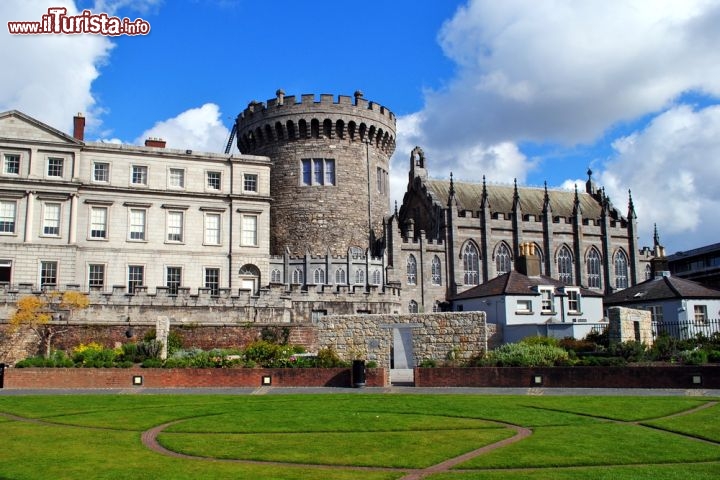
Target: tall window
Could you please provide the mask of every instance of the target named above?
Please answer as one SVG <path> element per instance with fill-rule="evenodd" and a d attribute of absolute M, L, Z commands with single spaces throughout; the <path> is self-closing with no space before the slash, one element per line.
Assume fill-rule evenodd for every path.
<path fill-rule="evenodd" d="M 706 324 L 708 319 L 707 312 L 707 305 L 694 305 L 694 319 L 696 324 Z"/>
<path fill-rule="evenodd" d="M 5 154 L 4 156 L 3 169 L 3 173 L 11 175 L 19 175 L 20 169 L 20 155 L 16 154 Z"/>
<path fill-rule="evenodd" d="M 377 167 L 376 172 L 377 191 L 383 195 L 388 194 L 388 172 L 381 167 Z"/>
<path fill-rule="evenodd" d="M 417 282 L 417 263 L 415 257 L 411 254 L 407 260 L 407 283 L 410 285 L 415 285 Z"/>
<path fill-rule="evenodd" d="M 166 286 L 170 295 L 177 295 L 178 290 L 181 285 L 182 267 L 167 267 L 166 272 Z"/>
<path fill-rule="evenodd" d="M 16 202 L 12 201 L 0 201 L 0 233 L 15 233 L 16 211 Z"/>
<path fill-rule="evenodd" d="M 434 255 L 431 266 L 432 285 L 441 285 L 441 263 L 439 257 Z"/>
<path fill-rule="evenodd" d="M 553 290 L 550 288 L 540 288 L 539 291 L 541 295 L 541 313 L 553 313 Z"/>
<path fill-rule="evenodd" d="M 146 210 L 142 209 L 130 209 L 130 215 L 129 236 L 130 240 L 145 240 L 146 222 Z"/>
<path fill-rule="evenodd" d="M 652 269 L 650 265 L 648 263 L 645 267 L 645 280 L 648 280 L 652 278 Z"/>
<path fill-rule="evenodd" d="M 273 269 L 271 273 L 271 283 L 282 283 L 282 274 L 280 270 L 278 269 Z"/>
<path fill-rule="evenodd" d="M 185 188 L 185 183 L 184 179 L 185 177 L 185 170 L 178 168 L 169 168 L 169 186 L 175 188 Z"/>
<path fill-rule="evenodd" d="M 325 283 L 325 273 L 324 269 L 320 268 L 316 268 L 314 272 L 313 280 L 316 285 L 323 284 Z"/>
<path fill-rule="evenodd" d="M 99 162 L 95 162 L 93 165 L 93 181 L 98 182 L 109 182 L 109 167 L 110 169 L 109 163 Z"/>
<path fill-rule="evenodd" d="M 146 166 L 132 165 L 131 183 L 135 185 L 147 185 L 148 181 L 148 167 Z"/>
<path fill-rule="evenodd" d="M 418 304 L 415 300 L 411 300 L 409 303 L 408 308 L 408 312 L 411 313 L 418 313 Z"/>
<path fill-rule="evenodd" d="M 219 245 L 221 242 L 220 228 L 221 224 L 221 215 L 219 214 L 209 213 L 205 215 L 205 245 Z"/>
<path fill-rule="evenodd" d="M 627 258 L 625 254 L 621 249 L 616 253 L 614 262 L 615 268 L 615 283 L 617 289 L 624 289 L 628 287 L 628 262 Z"/>
<path fill-rule="evenodd" d="M 258 242 L 257 235 L 257 216 L 253 215 L 243 215 L 242 218 L 241 230 L 242 228 L 241 237 L 242 245 L 247 246 L 257 246 Z"/>
<path fill-rule="evenodd" d="M 50 236 L 59 236 L 59 233 L 61 208 L 60 204 L 52 203 L 44 203 L 43 228 L 43 234 Z"/>
<path fill-rule="evenodd" d="M 174 242 L 183 242 L 183 219 L 184 213 L 177 211 L 169 211 L 167 215 L 167 241 Z"/>
<path fill-rule="evenodd" d="M 342 268 L 338 268 L 335 273 L 335 283 L 338 284 L 343 285 L 347 284 L 347 282 L 346 271 Z"/>
<path fill-rule="evenodd" d="M 144 266 L 136 265 L 129 265 L 128 268 L 128 293 L 134 294 L 137 288 L 144 285 Z"/>
<path fill-rule="evenodd" d="M 587 280 L 589 288 L 601 288 L 601 265 L 600 256 L 598 252 L 594 248 L 590 250 L 587 259 Z"/>
<path fill-rule="evenodd" d="M 581 312 L 580 295 L 579 290 L 567 290 L 568 306 L 568 311 L 571 312 L 577 313 Z"/>
<path fill-rule="evenodd" d="M 57 158 L 49 157 L 47 165 L 47 177 L 63 177 L 63 172 L 64 158 Z"/>
<path fill-rule="evenodd" d="M 91 207 L 91 212 L 90 239 L 107 239 L 107 215 L 108 211 L 106 207 Z"/>
<path fill-rule="evenodd" d="M 206 175 L 206 181 L 207 189 L 212 190 L 221 190 L 221 172 L 215 171 L 209 171 Z"/>
<path fill-rule="evenodd" d="M 563 246 L 558 253 L 557 261 L 558 267 L 558 279 L 563 283 L 567 285 L 573 285 L 573 271 L 572 256 L 567 246 Z"/>
<path fill-rule="evenodd" d="M 245 192 L 258 192 L 258 175 L 254 174 L 244 174 L 243 181 L 243 188 Z"/>
<path fill-rule="evenodd" d="M 301 169 L 303 185 L 335 185 L 335 159 L 314 158 L 312 159 L 301 159 Z"/>
<path fill-rule="evenodd" d="M 303 278 L 303 270 L 299 267 L 298 267 L 293 271 L 292 276 L 292 283 L 295 284 L 302 284 L 304 283 Z"/>
<path fill-rule="evenodd" d="M 57 286 L 58 281 L 57 272 L 58 265 L 56 261 L 41 261 L 40 276 L 40 287 L 53 287 Z"/>
<path fill-rule="evenodd" d="M 463 250 L 463 260 L 464 278 L 463 283 L 466 285 L 479 285 L 479 257 L 478 250 L 472 242 L 468 242 Z"/>
<path fill-rule="evenodd" d="M 361 269 L 357 269 L 355 272 L 355 284 L 356 284 L 360 285 L 365 283 L 365 271 Z"/>
<path fill-rule="evenodd" d="M 646 308 L 651 312 L 651 321 L 659 323 L 662 323 L 664 320 L 664 316 L 663 309 L 662 305 L 653 305 L 655 306 L 650 306 Z"/>
<path fill-rule="evenodd" d="M 210 294 L 215 296 L 219 294 L 220 274 L 220 268 L 205 268 L 204 275 L 204 288 L 205 288 L 210 290 Z"/>
<path fill-rule="evenodd" d="M 511 263 L 510 254 L 507 245 L 503 243 L 501 243 L 498 248 L 496 254 L 496 270 L 498 276 L 511 272 Z"/>
<path fill-rule="evenodd" d="M 382 283 L 382 277 L 380 269 L 374 269 L 372 273 L 371 282 L 374 285 L 381 285 Z"/>
<path fill-rule="evenodd" d="M 89 287 L 93 288 L 99 288 L 104 287 L 105 283 L 105 265 L 101 264 L 90 264 L 88 267 L 88 283 Z"/>

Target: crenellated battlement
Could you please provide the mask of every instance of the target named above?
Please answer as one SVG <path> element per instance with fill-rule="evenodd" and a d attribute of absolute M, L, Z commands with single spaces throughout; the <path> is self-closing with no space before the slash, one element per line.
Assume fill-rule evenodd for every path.
<path fill-rule="evenodd" d="M 329 94 L 321 94 L 318 102 L 314 94 L 303 94 L 297 102 L 295 96 L 285 96 L 280 89 L 276 98 L 268 100 L 266 104 L 261 102 L 252 101 L 236 120 L 238 149 L 244 153 L 252 153 L 279 142 L 288 142 L 307 139 L 318 138 L 361 143 L 369 142 L 388 156 L 394 152 L 396 139 L 396 117 L 389 109 L 377 103 L 364 99 L 361 92 L 356 92 L 354 98 L 342 95 L 335 97 Z"/>

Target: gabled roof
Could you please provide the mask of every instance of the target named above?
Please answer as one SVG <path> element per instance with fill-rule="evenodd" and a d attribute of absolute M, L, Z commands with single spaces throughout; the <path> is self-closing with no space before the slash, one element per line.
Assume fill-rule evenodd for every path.
<path fill-rule="evenodd" d="M 537 287 L 542 286 L 553 286 L 557 294 L 562 287 L 579 288 L 581 296 L 592 297 L 601 297 L 601 293 L 580 287 L 575 287 L 569 286 L 553 278 L 545 276 L 527 276 L 512 270 L 511 272 L 504 274 L 455 296 L 452 300 L 457 300 L 475 298 L 480 298 L 504 295 L 537 295 Z"/>
<path fill-rule="evenodd" d="M 720 290 L 716 290 L 708 288 L 696 282 L 672 276 L 664 276 L 644 281 L 644 282 L 607 296 L 604 300 L 605 306 L 621 305 L 626 304 L 634 304 L 652 301 L 680 299 L 720 299 Z"/>
<path fill-rule="evenodd" d="M 37 138 L 36 140 L 68 143 L 80 146 L 84 145 L 84 142 L 78 140 L 72 136 L 58 130 L 17 110 L 8 110 L 10 111 L 0 112 L 0 125 L 5 122 L 14 117 L 31 126 L 41 131 L 45 134 L 45 138 Z"/>

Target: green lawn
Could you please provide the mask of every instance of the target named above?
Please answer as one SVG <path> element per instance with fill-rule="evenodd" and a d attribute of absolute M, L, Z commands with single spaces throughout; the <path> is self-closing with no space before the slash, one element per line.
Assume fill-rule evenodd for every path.
<path fill-rule="evenodd" d="M 17 421 L 0 415 L 0 431 L 5 442 L 0 450 L 0 479 L 53 479 L 126 478 L 159 480 L 168 479 L 260 478 L 281 479 L 399 479 L 414 469 L 423 468 L 517 435 L 507 424 L 530 428 L 531 436 L 475 457 L 443 472 L 424 477 L 433 480 L 504 479 L 714 479 L 720 477 L 720 405 L 678 416 L 670 417 L 718 400 L 698 397 L 565 397 L 466 395 L 330 395 L 211 396 L 195 395 L 116 395 L 0 396 L 0 412 L 42 422 Z M 175 421 L 157 436 L 158 442 L 166 448 L 195 458 L 178 458 L 149 450 L 141 441 L 142 431 Z"/>

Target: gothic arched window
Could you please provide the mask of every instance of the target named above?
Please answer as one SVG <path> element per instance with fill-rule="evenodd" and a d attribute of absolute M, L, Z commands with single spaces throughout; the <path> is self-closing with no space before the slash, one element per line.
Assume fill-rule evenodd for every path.
<path fill-rule="evenodd" d="M 466 285 L 479 285 L 479 254 L 477 248 L 474 243 L 468 242 L 463 250 L 463 264 L 464 274 L 463 283 Z"/>
<path fill-rule="evenodd" d="M 292 276 L 292 283 L 295 284 L 303 284 L 303 273 L 302 268 L 298 267 L 293 271 Z"/>
<path fill-rule="evenodd" d="M 628 262 L 627 257 L 623 251 L 619 250 L 616 254 L 614 263 L 615 269 L 615 285 L 617 289 L 624 289 L 628 287 Z"/>
<path fill-rule="evenodd" d="M 511 261 L 509 249 L 505 243 L 501 243 L 498 248 L 495 256 L 496 262 L 496 266 L 497 276 L 499 276 L 510 272 L 512 268 L 511 267 Z"/>
<path fill-rule="evenodd" d="M 557 259 L 558 271 L 558 279 L 563 283 L 567 285 L 573 285 L 573 265 L 572 256 L 567 246 L 563 246 L 558 253 Z"/>
<path fill-rule="evenodd" d="M 599 253 L 596 249 L 592 248 L 588 254 L 587 259 L 587 282 L 589 288 L 601 288 L 602 285 L 601 280 L 601 262 Z"/>
<path fill-rule="evenodd" d="M 365 274 L 364 270 L 360 269 L 359 269 L 355 271 L 355 284 L 364 284 L 365 282 Z"/>
<path fill-rule="evenodd" d="M 271 283 L 282 283 L 282 274 L 280 270 L 278 269 L 273 269 L 271 273 Z"/>
<path fill-rule="evenodd" d="M 408 308 L 408 312 L 411 313 L 418 313 L 418 304 L 416 301 L 412 300 L 409 303 Z"/>
<path fill-rule="evenodd" d="M 431 266 L 432 285 L 441 285 L 441 263 L 439 257 L 434 255 Z"/>
<path fill-rule="evenodd" d="M 325 273 L 324 269 L 320 268 L 317 268 L 314 272 L 313 279 L 315 284 L 324 284 L 325 282 Z"/>
<path fill-rule="evenodd" d="M 345 270 L 342 268 L 338 268 L 335 273 L 335 283 L 337 284 L 341 284 L 343 285 L 347 283 L 346 274 Z"/>
<path fill-rule="evenodd" d="M 375 285 L 381 285 L 382 281 L 382 277 L 380 269 L 374 269 L 372 273 L 372 279 L 371 283 Z"/>
<path fill-rule="evenodd" d="M 417 282 L 417 263 L 414 255 L 410 254 L 407 260 L 407 283 L 410 285 L 415 285 Z"/>

